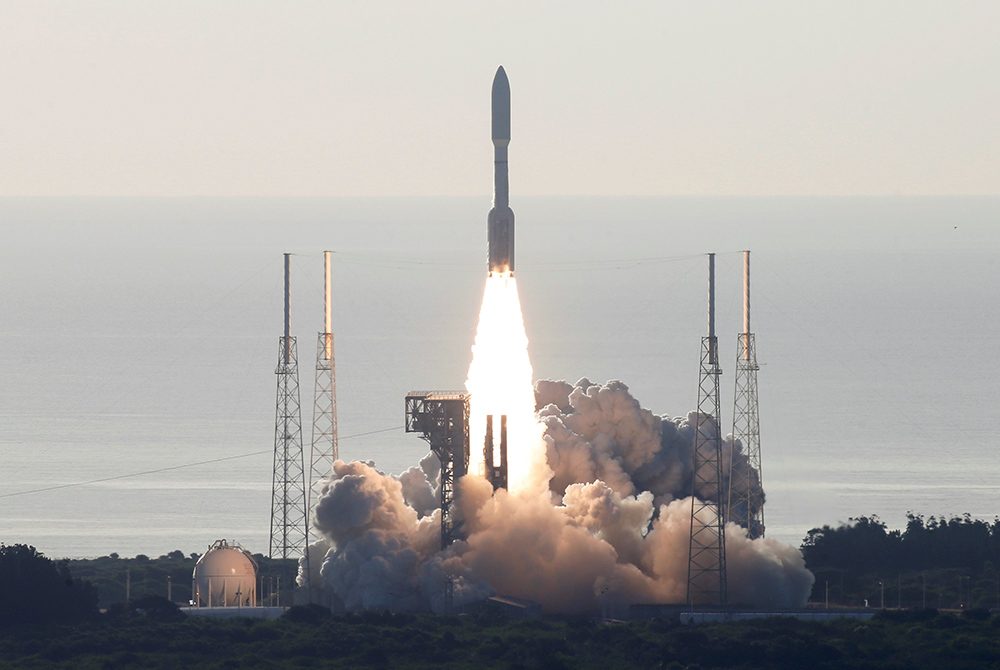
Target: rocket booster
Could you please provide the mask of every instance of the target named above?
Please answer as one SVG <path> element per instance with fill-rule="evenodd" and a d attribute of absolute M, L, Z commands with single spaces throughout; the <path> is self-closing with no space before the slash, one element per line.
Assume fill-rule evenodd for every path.
<path fill-rule="evenodd" d="M 502 66 L 497 70 L 492 87 L 492 140 L 494 147 L 494 195 L 493 206 L 488 216 L 488 268 L 490 273 L 512 273 L 514 269 L 514 215 L 509 205 L 508 163 L 507 159 L 510 136 L 510 86 L 505 72 Z"/>

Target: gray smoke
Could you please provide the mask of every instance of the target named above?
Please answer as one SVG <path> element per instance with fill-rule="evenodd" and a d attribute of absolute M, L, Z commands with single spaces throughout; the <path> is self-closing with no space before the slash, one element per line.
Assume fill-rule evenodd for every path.
<path fill-rule="evenodd" d="M 348 610 L 389 608 L 404 611 L 445 611 L 445 584 L 450 582 L 456 606 L 499 594 L 539 601 L 547 612 L 586 613 L 598 611 L 603 603 L 615 606 L 631 603 L 681 603 L 686 597 L 694 425 L 707 418 L 691 413 L 681 418 L 660 417 L 641 407 L 621 381 L 599 385 L 582 378 L 577 384 L 541 380 L 536 385 L 536 401 L 552 475 L 548 493 L 514 496 L 503 490 L 495 492 L 483 478 L 469 475 L 459 481 L 457 513 L 466 539 L 440 550 L 440 513 L 437 508 L 439 464 L 432 453 L 397 478 L 380 472 L 370 463 L 337 461 L 317 503 L 313 523 L 325 539 L 310 550 L 313 572 L 334 601 Z M 739 527 L 729 523 L 726 543 L 730 600 L 758 606 L 787 607 L 804 605 L 813 581 L 797 548 L 768 539 L 749 540 Z M 741 452 L 741 446 L 729 437 L 719 446 L 727 478 L 732 453 L 734 486 L 759 486 L 759 479 Z M 715 491 L 698 491 L 699 497 L 711 499 Z"/>
<path fill-rule="evenodd" d="M 536 408 L 546 428 L 545 437 L 548 462 L 554 473 L 549 487 L 561 495 L 569 484 L 602 481 L 624 497 L 645 491 L 652 492 L 656 507 L 691 494 L 693 475 L 693 441 L 696 424 L 703 422 L 705 432 L 714 433 L 714 418 L 696 412 L 677 418 L 660 417 L 641 407 L 621 381 L 611 381 L 604 385 L 594 384 L 584 377 L 574 385 L 559 381 L 542 380 L 536 383 Z M 732 485 L 738 490 L 754 487 L 763 501 L 759 477 L 742 452 L 742 445 L 729 434 L 720 445 L 723 470 L 723 491 L 727 490 L 732 469 L 737 473 Z M 701 499 L 718 502 L 718 492 L 700 489 L 696 492 Z"/>

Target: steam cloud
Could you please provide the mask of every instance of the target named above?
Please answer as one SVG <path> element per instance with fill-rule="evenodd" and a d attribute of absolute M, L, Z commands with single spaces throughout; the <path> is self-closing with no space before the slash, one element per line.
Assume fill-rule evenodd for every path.
<path fill-rule="evenodd" d="M 373 463 L 337 461 L 316 506 L 313 523 L 325 538 L 309 548 L 314 583 L 321 583 L 336 605 L 350 610 L 445 611 L 445 583 L 451 580 L 456 607 L 498 594 L 538 601 L 547 612 L 584 613 L 599 611 L 603 601 L 613 608 L 631 603 L 683 603 L 686 595 L 693 456 L 692 440 L 698 414 L 670 419 L 643 409 L 620 381 L 600 385 L 583 378 L 575 384 L 542 380 L 535 384 L 536 409 L 543 426 L 548 468 L 538 478 L 548 478 L 547 487 L 532 487 L 516 495 L 493 489 L 482 477 L 469 475 L 459 481 L 456 515 L 461 520 L 466 539 L 440 550 L 439 463 L 433 454 L 397 477 L 378 472 Z M 769 539 L 749 540 L 742 529 L 730 523 L 726 542 L 729 601 L 761 607 L 793 607 L 805 604 L 814 579 L 797 548 Z M 760 487 L 759 478 L 731 436 L 720 445 L 725 478 L 732 477 L 734 487 Z"/>

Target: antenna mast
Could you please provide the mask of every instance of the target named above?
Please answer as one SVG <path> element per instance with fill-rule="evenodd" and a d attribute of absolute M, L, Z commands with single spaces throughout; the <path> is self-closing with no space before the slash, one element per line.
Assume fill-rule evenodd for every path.
<path fill-rule="evenodd" d="M 763 538 L 765 529 L 763 516 L 764 498 L 762 485 L 757 384 L 758 365 L 756 360 L 755 341 L 750 325 L 750 251 L 744 251 L 744 330 L 738 337 L 738 352 L 736 365 L 733 428 L 734 440 L 740 441 L 747 460 L 747 472 L 735 477 L 735 447 L 733 453 L 727 510 L 731 521 L 747 529 L 749 539 Z M 732 485 L 735 480 L 740 484 L 735 490 Z"/>
<path fill-rule="evenodd" d="M 727 604 L 727 583 L 724 515 L 721 509 L 723 492 L 722 485 L 719 380 L 722 371 L 718 363 L 718 350 L 715 332 L 715 253 L 709 253 L 708 315 L 708 336 L 703 338 L 699 382 L 699 390 L 694 439 L 692 497 L 687 594 L 687 605 L 707 604 L 718 605 Z"/>

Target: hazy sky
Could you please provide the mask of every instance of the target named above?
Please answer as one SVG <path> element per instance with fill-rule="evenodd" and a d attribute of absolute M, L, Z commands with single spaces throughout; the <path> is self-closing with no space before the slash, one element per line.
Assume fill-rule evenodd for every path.
<path fill-rule="evenodd" d="M 497 64 L 505 65 L 512 87 L 511 190 L 514 209 L 518 195 L 831 194 L 1000 194 L 1000 8 L 999 2 L 502 2 L 57 2 L 0 0 L 0 196 L 47 195 L 355 195 L 481 195 L 491 193 L 490 84 Z"/>

